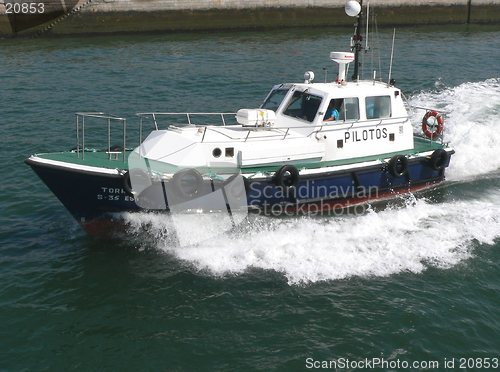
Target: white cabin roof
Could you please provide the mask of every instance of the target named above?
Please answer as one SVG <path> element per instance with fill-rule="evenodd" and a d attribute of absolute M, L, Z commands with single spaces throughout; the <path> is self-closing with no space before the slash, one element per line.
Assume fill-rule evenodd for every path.
<path fill-rule="evenodd" d="M 401 91 L 398 88 L 379 81 L 370 81 L 364 80 L 363 81 L 336 83 L 337 82 L 324 83 L 303 83 L 289 84 L 293 87 L 303 90 L 308 89 L 312 89 L 320 91 L 326 94 L 340 98 L 348 96 L 351 97 L 362 97 L 374 95 L 385 95 L 390 94 L 395 91 Z"/>

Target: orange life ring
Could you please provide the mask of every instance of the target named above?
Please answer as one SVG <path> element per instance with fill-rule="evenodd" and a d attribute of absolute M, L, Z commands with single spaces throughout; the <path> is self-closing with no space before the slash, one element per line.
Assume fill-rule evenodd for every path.
<path fill-rule="evenodd" d="M 442 116 L 436 111 L 434 110 L 430 110 L 425 114 L 422 120 L 422 130 L 426 137 L 431 138 L 429 139 L 434 139 L 440 135 L 441 135 L 444 129 L 444 120 Z M 434 117 L 437 123 L 437 128 L 433 131 L 430 130 L 429 125 L 427 121 L 430 117 Z"/>

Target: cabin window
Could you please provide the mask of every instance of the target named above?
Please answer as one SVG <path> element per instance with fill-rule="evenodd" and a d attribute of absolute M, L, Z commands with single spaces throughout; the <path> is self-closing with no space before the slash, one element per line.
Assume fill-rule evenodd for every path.
<path fill-rule="evenodd" d="M 390 96 L 374 96 L 372 97 L 366 97 L 365 103 L 366 105 L 366 115 L 367 119 L 371 119 L 386 118 L 391 117 L 391 100 Z"/>
<path fill-rule="evenodd" d="M 348 121 L 359 120 L 359 100 L 356 96 L 356 98 L 342 98 L 332 99 L 325 113 L 323 120 L 326 121 Z"/>
<path fill-rule="evenodd" d="M 311 94 L 306 91 L 303 92 L 299 91 L 295 91 L 286 108 L 283 113 L 285 115 L 296 118 L 312 122 L 315 118 L 322 100 L 321 96 L 316 96 Z"/>
<path fill-rule="evenodd" d="M 348 121 L 353 120 L 359 120 L 359 100 L 356 96 L 356 98 L 347 98 L 343 99 L 343 101 L 340 107 L 340 120 Z"/>
<path fill-rule="evenodd" d="M 289 88 L 283 89 L 285 88 L 280 88 L 282 89 L 276 89 L 272 91 L 271 92 L 261 106 L 262 109 L 266 109 L 275 111 L 276 112 L 289 90 Z"/>

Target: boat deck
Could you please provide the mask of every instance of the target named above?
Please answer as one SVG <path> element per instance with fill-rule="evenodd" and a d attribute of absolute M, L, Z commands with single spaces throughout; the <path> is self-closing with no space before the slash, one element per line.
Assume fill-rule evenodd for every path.
<path fill-rule="evenodd" d="M 98 168 L 115 169 L 128 169 L 128 165 L 126 160 L 124 161 L 123 153 L 109 155 L 106 151 L 85 151 L 84 158 L 82 156 L 82 152 L 78 153 L 75 151 L 66 151 L 64 152 L 60 152 L 36 154 L 40 158 L 44 159 L 73 164 L 89 166 Z M 131 152 L 132 151 L 126 151 L 125 160 Z"/>
<path fill-rule="evenodd" d="M 82 152 L 78 153 L 74 151 L 48 153 L 36 154 L 37 157 L 48 160 L 77 165 L 81 165 L 99 168 L 124 170 L 128 170 L 128 163 L 124 160 L 123 153 L 109 154 L 105 151 L 86 151 L 83 159 Z M 371 161 L 389 158 L 396 154 L 407 155 L 412 155 L 446 147 L 442 144 L 437 142 L 432 142 L 425 138 L 419 137 L 414 137 L 414 149 L 395 153 L 380 154 L 352 159 L 345 159 L 327 162 L 303 163 L 294 164 L 299 168 L 318 168 L 328 166 L 334 166 Z M 244 168 L 245 171 L 254 172 L 259 172 L 276 171 L 281 165 L 267 165 L 269 166 L 247 167 Z M 126 151 L 125 156 L 126 160 L 132 151 Z"/>

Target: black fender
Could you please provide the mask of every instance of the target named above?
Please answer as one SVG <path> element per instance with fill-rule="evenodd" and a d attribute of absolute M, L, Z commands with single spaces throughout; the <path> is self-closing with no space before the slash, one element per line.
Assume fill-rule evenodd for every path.
<path fill-rule="evenodd" d="M 145 170 L 138 168 L 132 168 L 122 174 L 123 187 L 126 192 L 130 194 L 136 194 L 133 189 L 132 184 L 130 179 L 132 174 L 133 177 L 143 183 L 146 188 L 151 185 L 152 181 L 150 176 Z"/>
<path fill-rule="evenodd" d="M 170 184 L 174 193 L 184 199 L 191 199 L 197 196 L 201 191 L 202 186 L 203 182 L 203 178 L 199 171 L 195 169 L 189 168 L 191 169 L 184 169 L 174 174 L 170 182 Z"/>
<path fill-rule="evenodd" d="M 450 156 L 446 150 L 442 149 L 436 149 L 432 154 L 429 160 L 431 167 L 435 170 L 440 170 L 444 168 L 448 162 Z"/>
<path fill-rule="evenodd" d="M 387 166 L 388 166 L 389 173 L 395 177 L 400 177 L 406 174 L 408 170 L 408 159 L 403 155 L 394 155 L 389 161 Z"/>
<path fill-rule="evenodd" d="M 286 189 L 296 186 L 299 180 L 299 171 L 295 166 L 291 165 L 284 165 L 276 172 L 273 178 L 274 183 L 278 186 L 280 186 Z"/>

